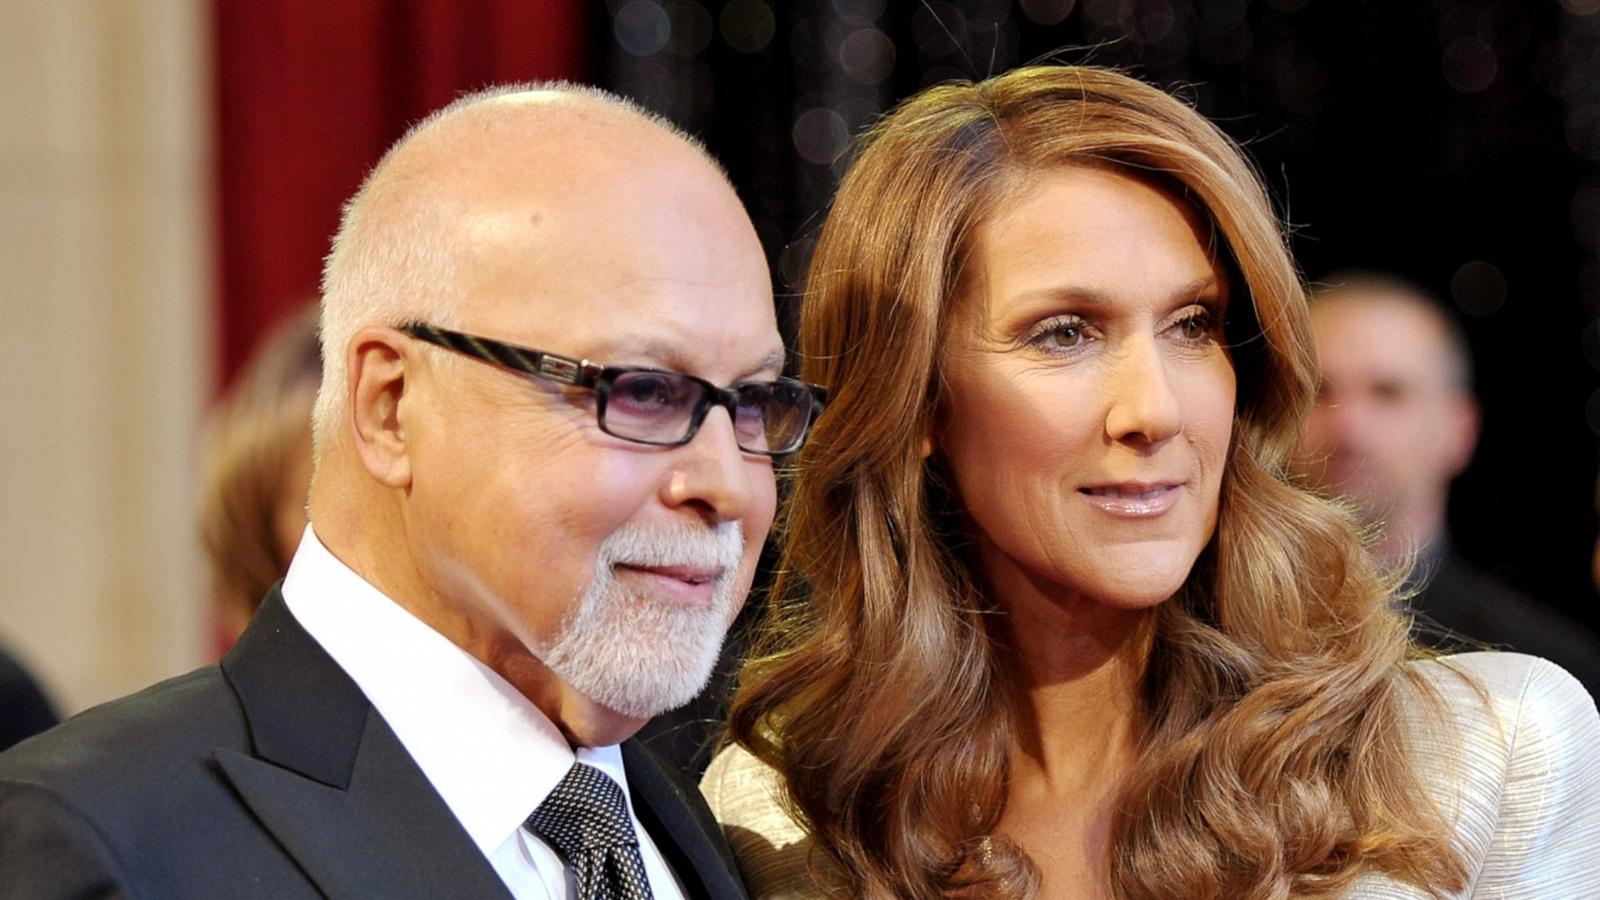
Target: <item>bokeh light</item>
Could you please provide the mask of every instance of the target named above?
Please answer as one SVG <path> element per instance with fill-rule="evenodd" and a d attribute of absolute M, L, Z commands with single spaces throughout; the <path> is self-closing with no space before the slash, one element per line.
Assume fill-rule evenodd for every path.
<path fill-rule="evenodd" d="M 1463 93 L 1477 93 L 1489 87 L 1495 81 L 1499 67 L 1497 56 L 1493 48 L 1480 37 L 1457 37 L 1443 51 L 1442 68 L 1445 78 L 1452 88 Z"/>
<path fill-rule="evenodd" d="M 776 28 L 776 20 L 772 7 L 763 0 L 734 0 L 723 7 L 718 20 L 719 29 L 725 43 L 737 52 L 751 54 L 761 52 L 772 42 Z"/>
<path fill-rule="evenodd" d="M 672 29 L 671 19 L 659 3 L 654 0 L 631 0 L 617 10 L 613 20 L 613 34 L 618 45 L 629 54 L 640 57 L 652 56 L 666 47 L 671 37 Z"/>
<path fill-rule="evenodd" d="M 792 129 L 792 142 L 802 159 L 817 165 L 829 165 L 840 155 L 849 137 L 849 129 L 845 118 L 834 109 L 823 107 L 813 107 L 802 112 L 795 118 Z"/>
<path fill-rule="evenodd" d="M 857 82 L 866 85 L 875 85 L 889 76 L 893 71 L 895 60 L 895 48 L 889 37 L 877 28 L 867 27 L 852 32 L 841 42 L 838 53 L 839 63 L 848 76 Z"/>
<path fill-rule="evenodd" d="M 1450 289 L 1452 299 L 1457 308 L 1469 316 L 1482 317 L 1493 314 L 1504 305 L 1507 295 L 1507 281 L 1500 269 L 1491 263 L 1481 260 L 1473 260 L 1458 267 L 1451 278 Z"/>
<path fill-rule="evenodd" d="M 1076 0 L 1020 0 L 1019 5 L 1024 16 L 1035 23 L 1042 25 L 1056 25 L 1066 20 L 1076 5 Z"/>

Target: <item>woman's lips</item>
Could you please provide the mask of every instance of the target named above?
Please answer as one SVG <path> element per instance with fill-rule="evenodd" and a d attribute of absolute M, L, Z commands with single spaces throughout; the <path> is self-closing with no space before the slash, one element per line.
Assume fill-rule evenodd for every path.
<path fill-rule="evenodd" d="M 1113 515 L 1131 518 L 1144 518 L 1158 516 L 1170 510 L 1178 500 L 1183 486 L 1182 482 L 1125 482 L 1090 486 L 1079 489 L 1091 505 Z"/>

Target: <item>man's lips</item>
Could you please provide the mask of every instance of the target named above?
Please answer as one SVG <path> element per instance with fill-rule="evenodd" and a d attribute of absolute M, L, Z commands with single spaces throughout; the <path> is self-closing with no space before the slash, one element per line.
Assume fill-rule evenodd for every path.
<path fill-rule="evenodd" d="M 1118 516 L 1140 518 L 1160 515 L 1171 509 L 1180 497 L 1184 481 L 1127 481 L 1086 486 L 1079 489 L 1092 505 L 1104 511 Z"/>
<path fill-rule="evenodd" d="M 663 566 L 635 565 L 621 563 L 618 567 L 646 574 L 654 575 L 683 582 L 692 585 L 698 585 L 708 583 L 719 577 L 724 572 L 723 568 L 688 565 Z"/>

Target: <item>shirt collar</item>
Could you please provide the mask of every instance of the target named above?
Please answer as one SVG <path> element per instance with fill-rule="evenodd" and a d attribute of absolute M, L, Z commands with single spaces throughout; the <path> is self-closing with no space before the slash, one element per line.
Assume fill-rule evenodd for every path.
<path fill-rule="evenodd" d="M 481 851 L 487 855 L 511 836 L 558 783 L 576 758 L 600 768 L 628 793 L 619 746 L 580 748 L 576 755 L 554 724 L 502 677 L 390 599 L 329 552 L 308 525 L 281 590 L 290 612 L 352 679 L 379 712 Z"/>

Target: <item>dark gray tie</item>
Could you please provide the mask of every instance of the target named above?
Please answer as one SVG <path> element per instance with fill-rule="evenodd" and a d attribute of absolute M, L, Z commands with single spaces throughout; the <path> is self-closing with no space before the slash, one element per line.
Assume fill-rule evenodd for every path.
<path fill-rule="evenodd" d="M 577 761 L 524 824 L 553 847 L 576 876 L 579 900 L 653 900 L 623 791 L 618 784 L 600 770 Z"/>

